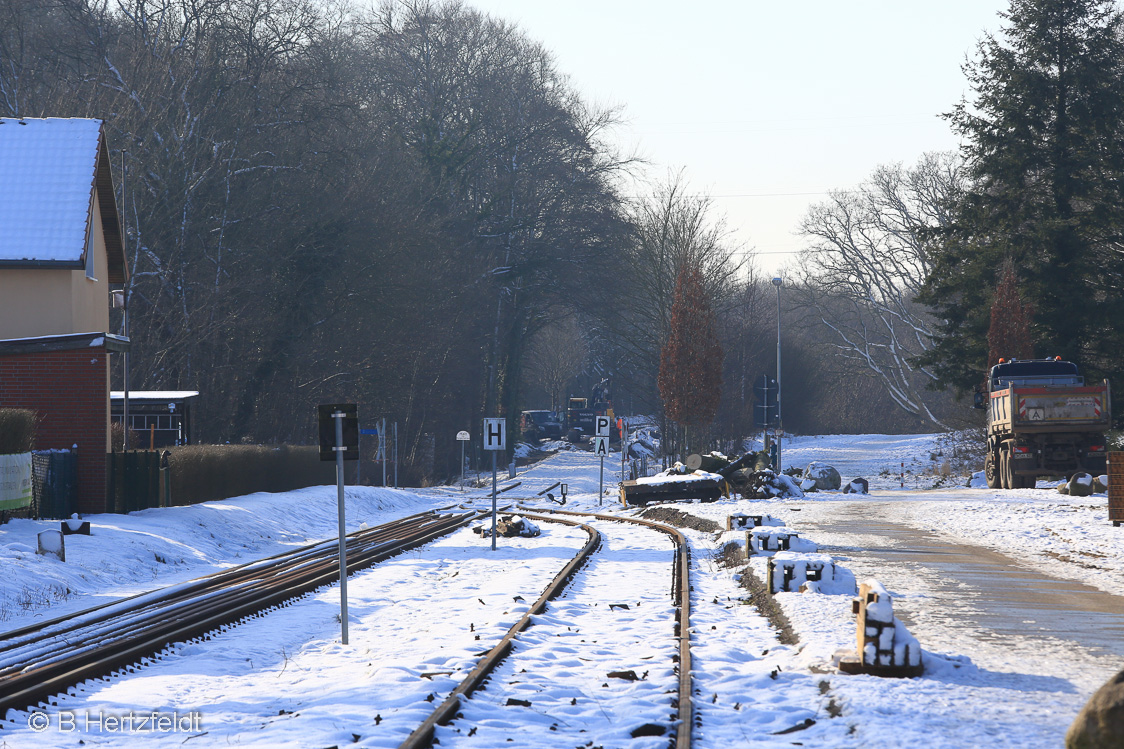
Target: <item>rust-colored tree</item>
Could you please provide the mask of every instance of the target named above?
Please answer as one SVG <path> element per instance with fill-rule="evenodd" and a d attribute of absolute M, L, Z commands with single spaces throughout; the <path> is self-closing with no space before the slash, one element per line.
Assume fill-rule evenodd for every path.
<path fill-rule="evenodd" d="M 1029 303 L 1023 303 L 1018 286 L 1018 279 L 1013 260 L 1009 257 L 1001 264 L 998 282 L 990 315 L 990 324 L 987 336 L 988 348 L 988 368 L 998 363 L 1000 358 L 1011 358 L 1028 359 L 1034 357 L 1034 348 L 1030 327 L 1033 309 Z"/>
<path fill-rule="evenodd" d="M 667 416 L 685 427 L 693 429 L 704 426 L 714 419 L 721 396 L 723 359 L 724 354 L 717 335 L 715 314 L 706 295 L 700 270 L 689 263 L 684 263 L 677 276 L 672 305 L 669 337 L 661 350 L 658 386 Z"/>

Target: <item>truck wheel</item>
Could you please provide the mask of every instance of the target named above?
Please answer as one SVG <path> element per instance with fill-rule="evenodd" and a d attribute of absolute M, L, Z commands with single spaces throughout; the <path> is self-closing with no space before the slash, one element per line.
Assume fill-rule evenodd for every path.
<path fill-rule="evenodd" d="M 1006 449 L 1001 449 L 1000 454 L 1000 478 L 1001 488 L 1006 489 L 1010 489 L 1014 488 L 1013 476 L 1010 456 Z"/>
<path fill-rule="evenodd" d="M 1000 481 L 998 467 L 996 462 L 994 453 L 989 451 L 985 458 L 985 464 L 984 468 L 985 476 L 988 488 L 992 489 L 996 489 L 1000 488 Z"/>

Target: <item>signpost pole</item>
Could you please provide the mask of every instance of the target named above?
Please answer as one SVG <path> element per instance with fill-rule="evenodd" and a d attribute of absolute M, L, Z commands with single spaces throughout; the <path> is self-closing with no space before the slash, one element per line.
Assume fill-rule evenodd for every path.
<path fill-rule="evenodd" d="M 600 470 L 598 504 L 601 505 L 604 491 L 603 487 L 604 483 L 604 460 L 609 450 L 609 446 L 611 422 L 610 418 L 606 415 L 597 415 L 595 418 L 595 451 L 600 457 Z"/>
<path fill-rule="evenodd" d="M 341 605 L 341 630 L 342 644 L 348 645 L 348 632 L 346 552 L 345 542 L 346 538 L 345 517 L 344 462 L 343 427 L 344 411 L 337 410 L 331 415 L 335 421 L 335 441 L 337 477 L 339 549 Z"/>
<path fill-rule="evenodd" d="M 599 493 L 598 505 L 600 506 L 602 503 L 603 492 L 604 476 L 604 456 L 602 455 L 600 459 Z"/>
<path fill-rule="evenodd" d="M 485 418 L 483 431 L 484 449 L 492 453 L 492 518 L 491 541 L 492 550 L 496 550 L 497 526 L 497 460 L 496 453 L 501 450 L 506 451 L 506 420 L 502 418 Z"/>
<path fill-rule="evenodd" d="M 382 454 L 382 486 L 387 488 L 387 451 L 386 426 L 386 420 L 384 416 L 380 423 L 380 442 Z"/>
<path fill-rule="evenodd" d="M 626 477 L 625 473 L 626 469 L 626 458 L 628 453 L 627 444 L 627 437 L 625 421 L 622 416 L 619 422 L 619 429 L 621 440 L 621 482 L 625 481 Z"/>
<path fill-rule="evenodd" d="M 461 443 L 461 464 L 460 491 L 464 492 L 465 476 L 465 446 L 467 441 L 470 440 L 470 435 L 468 431 L 462 430 L 457 433 L 456 438 Z"/>
<path fill-rule="evenodd" d="M 496 451 L 492 450 L 492 492 L 491 515 L 492 522 L 491 533 L 491 546 L 492 550 L 496 550 L 497 524 L 497 464 Z"/>

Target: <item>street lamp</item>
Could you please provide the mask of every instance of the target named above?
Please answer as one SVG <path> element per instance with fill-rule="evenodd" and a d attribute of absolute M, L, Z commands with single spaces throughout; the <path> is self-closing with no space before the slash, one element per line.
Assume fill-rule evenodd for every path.
<path fill-rule="evenodd" d="M 781 313 L 780 294 L 782 283 L 782 278 L 778 276 L 772 279 L 772 283 L 777 289 L 777 412 L 777 428 L 775 433 L 777 450 L 777 461 L 776 468 L 778 475 L 781 471 L 782 462 L 781 453 L 781 436 L 783 432 L 783 425 L 781 405 Z"/>

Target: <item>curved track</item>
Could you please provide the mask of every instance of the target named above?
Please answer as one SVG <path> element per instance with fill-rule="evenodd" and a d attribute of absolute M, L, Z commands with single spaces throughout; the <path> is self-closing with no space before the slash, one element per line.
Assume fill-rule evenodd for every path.
<path fill-rule="evenodd" d="M 23 709 L 84 680 L 101 676 L 155 654 L 169 644 L 201 636 L 339 579 L 338 542 L 334 539 L 177 585 L 9 632 L 0 639 L 0 716 L 9 708 Z M 347 535 L 348 574 L 447 534 L 479 517 L 476 512 L 440 515 L 431 511 Z"/>
<path fill-rule="evenodd" d="M 549 516 L 526 514 L 535 520 L 557 522 L 580 527 L 589 534 L 589 540 L 585 546 L 554 579 L 536 602 L 497 645 L 490 650 L 467 677 L 401 745 L 399 749 L 417 749 L 433 745 L 436 728 L 462 716 L 466 698 L 483 687 L 489 676 L 512 651 L 517 635 L 532 625 L 532 618 L 545 612 L 547 602 L 559 596 L 581 568 L 602 545 L 601 534 L 588 524 L 557 517 L 563 515 L 640 525 L 667 534 L 675 545 L 671 599 L 676 610 L 675 636 L 677 643 L 678 694 L 674 701 L 676 726 L 672 744 L 675 749 L 687 749 L 691 746 L 693 722 L 690 640 L 690 612 L 689 547 L 683 535 L 675 528 L 645 520 L 565 511 L 548 510 Z"/>

